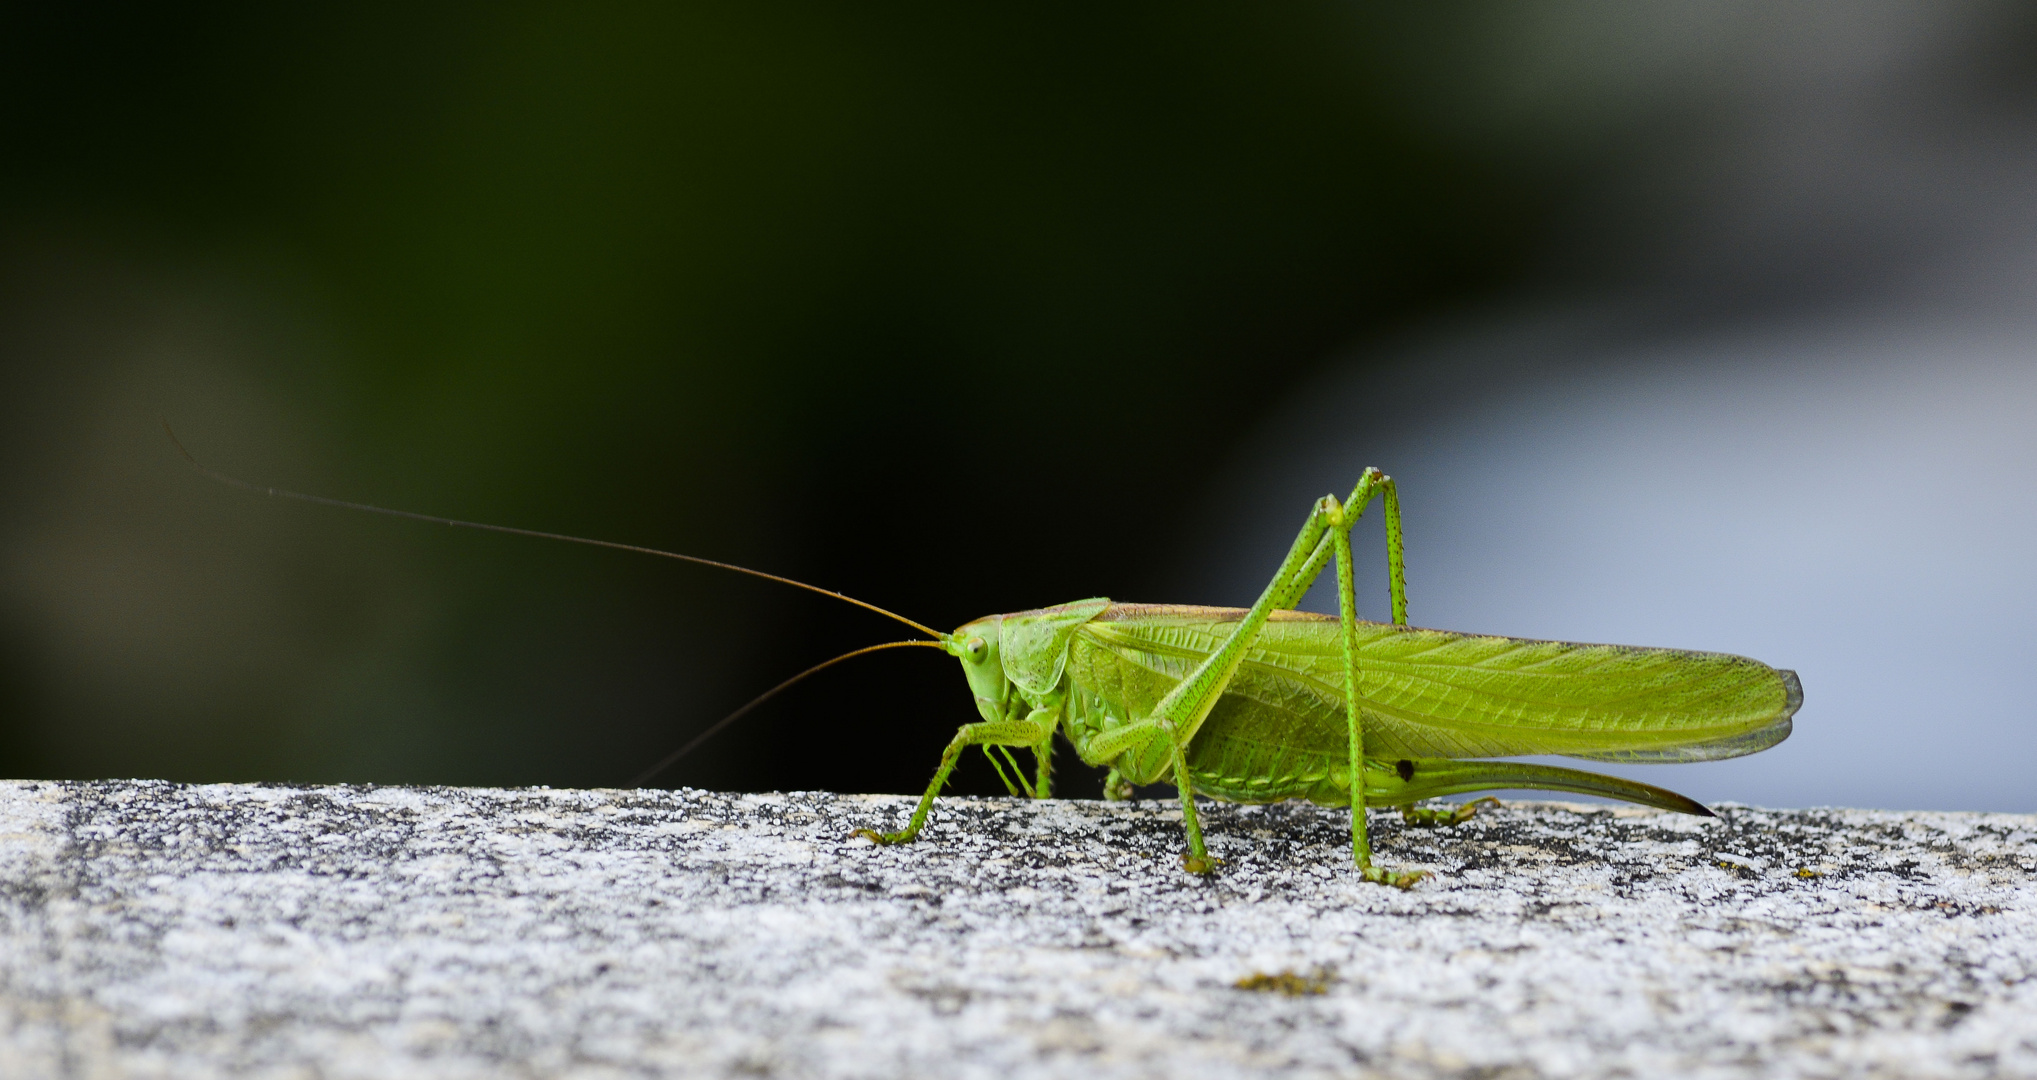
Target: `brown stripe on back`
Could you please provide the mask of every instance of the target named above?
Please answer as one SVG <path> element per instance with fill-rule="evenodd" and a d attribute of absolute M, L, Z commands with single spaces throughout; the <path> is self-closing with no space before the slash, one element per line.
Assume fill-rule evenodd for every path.
<path fill-rule="evenodd" d="M 1243 608 L 1174 604 L 1114 603 L 1098 616 L 1096 621 L 1130 621 L 1142 619 L 1176 618 L 1217 622 L 1233 622 L 1241 620 L 1249 610 Z M 1270 614 L 1270 621 L 1335 622 L 1337 617 L 1320 613 L 1291 610 L 1276 610 Z"/>

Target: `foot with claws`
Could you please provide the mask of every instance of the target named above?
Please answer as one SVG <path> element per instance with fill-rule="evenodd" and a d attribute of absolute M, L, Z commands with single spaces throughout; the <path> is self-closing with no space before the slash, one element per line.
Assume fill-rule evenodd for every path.
<path fill-rule="evenodd" d="M 1489 805 L 1495 809 L 1502 805 L 1495 797 L 1484 797 L 1449 808 L 1419 808 L 1412 805 L 1401 806 L 1400 811 L 1404 822 L 1410 825 L 1424 827 L 1452 826 L 1464 823 L 1474 817 L 1482 805 Z"/>

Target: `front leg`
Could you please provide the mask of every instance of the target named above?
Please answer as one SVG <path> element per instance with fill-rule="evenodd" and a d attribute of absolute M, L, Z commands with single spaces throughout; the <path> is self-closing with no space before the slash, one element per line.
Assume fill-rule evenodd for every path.
<path fill-rule="evenodd" d="M 1059 723 L 1058 708 L 1032 710 L 1027 719 L 1039 725 L 1047 734 L 1038 744 L 1029 746 L 1036 764 L 1034 777 L 1028 782 L 1023 768 L 1004 744 L 980 743 L 985 755 L 1011 795 L 1038 800 L 1051 798 L 1053 734 Z"/>
<path fill-rule="evenodd" d="M 1051 738 L 1053 733 L 1052 714 L 1037 709 L 1024 720 L 987 721 L 963 725 L 944 751 L 934 778 L 922 796 L 905 828 L 896 833 L 879 833 L 870 829 L 857 829 L 850 835 L 865 838 L 882 845 L 906 843 L 915 839 L 923 826 L 936 796 L 947 781 L 964 750 L 975 745 L 1037 747 Z M 1043 724 L 1038 718 L 1045 714 L 1049 721 Z"/>
<path fill-rule="evenodd" d="M 1042 721 L 1037 717 L 1028 717 L 1043 724 L 1045 733 L 1039 742 L 1032 747 L 1036 763 L 1036 775 L 1032 790 L 1032 798 L 1046 800 L 1052 796 L 1052 758 L 1054 747 L 1054 734 L 1059 725 L 1059 717 L 1056 713 Z"/>

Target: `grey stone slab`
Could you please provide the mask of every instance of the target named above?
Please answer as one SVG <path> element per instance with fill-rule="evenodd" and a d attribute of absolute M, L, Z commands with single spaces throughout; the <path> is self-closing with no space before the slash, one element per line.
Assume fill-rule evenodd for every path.
<path fill-rule="evenodd" d="M 1307 805 L 1209 806 L 1207 826 L 1222 868 L 1205 880 L 1180 872 L 1178 810 L 1169 804 L 944 800 L 922 843 L 884 850 L 848 836 L 856 826 L 897 824 L 909 800 L 852 795 L 18 782 L 0 784 L 0 1077 L 233 1077 L 740 1076 L 911 1078 L 2037 1076 L 2037 817 L 1726 807 L 1715 820 L 1544 803 L 1510 805 L 1453 830 L 1420 830 L 1374 814 L 1383 860 L 1436 873 L 1409 893 L 1358 882 L 1347 868 L 1343 816 Z"/>

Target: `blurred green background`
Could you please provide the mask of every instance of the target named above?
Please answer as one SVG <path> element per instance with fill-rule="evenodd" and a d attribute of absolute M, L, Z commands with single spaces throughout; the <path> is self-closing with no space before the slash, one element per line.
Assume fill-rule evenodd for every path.
<path fill-rule="evenodd" d="M 20 4 L 0 33 L 0 342 L 5 351 L 4 592 L 0 621 L 0 776 L 614 785 L 788 673 L 847 648 L 902 635 L 883 619 L 767 584 L 649 558 L 433 527 L 256 498 L 195 476 L 161 436 L 165 418 L 203 461 L 251 481 L 426 512 L 651 545 L 742 563 L 836 588 L 939 626 L 1091 595 L 1190 602 L 1182 553 L 1209 478 L 1264 411 L 1339 352 L 1508 293 L 1619 274 L 1618 262 L 1560 258 L 1563 226 L 1680 115 L 1673 100 L 1563 81 L 1565 34 L 1598 42 L 1594 11 L 1546 5 L 566 5 Z M 951 660 L 905 650 L 829 673 L 760 711 L 660 779 L 709 787 L 917 791 L 970 701 Z M 972 759 L 957 789 L 995 791 L 989 769 Z M 1078 766 L 1067 790 L 1097 788 Z"/>

